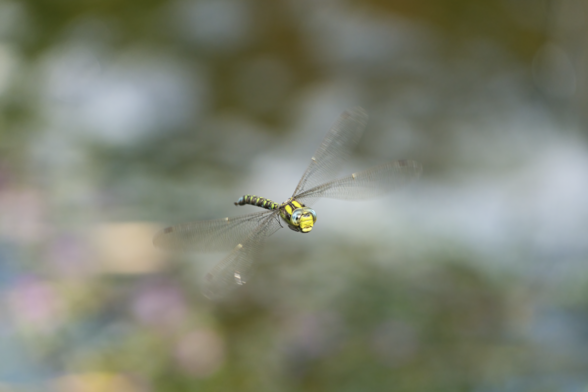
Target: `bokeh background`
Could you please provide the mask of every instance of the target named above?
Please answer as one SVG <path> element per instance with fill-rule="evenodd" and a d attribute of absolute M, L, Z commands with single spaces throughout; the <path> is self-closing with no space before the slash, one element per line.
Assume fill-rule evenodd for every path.
<path fill-rule="evenodd" d="M 587 392 L 588 385 L 588 4 L 583 0 L 412 1 L 210 0 L 81 1 L 0 0 L 0 391 L 372 391 Z M 251 213 L 255 207 L 234 207 L 233 202 L 248 192 L 281 202 L 289 197 L 323 135 L 344 109 L 363 105 L 372 118 L 355 155 L 342 171 L 353 172 L 380 162 L 410 157 L 423 163 L 425 170 L 418 183 L 383 199 L 363 202 L 319 201 L 317 226 L 308 237 L 280 229 L 266 244 L 255 278 L 229 299 L 213 304 L 199 293 L 205 271 L 224 254 L 167 254 L 151 247 L 152 234 L 168 224 Z"/>

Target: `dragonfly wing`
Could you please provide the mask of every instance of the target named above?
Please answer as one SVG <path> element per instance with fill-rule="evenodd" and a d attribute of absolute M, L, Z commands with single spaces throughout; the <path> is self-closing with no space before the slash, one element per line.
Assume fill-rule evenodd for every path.
<path fill-rule="evenodd" d="M 233 290 L 246 283 L 251 276 L 253 271 L 252 267 L 258 256 L 263 244 L 264 240 L 280 228 L 279 218 L 277 212 L 273 214 L 265 217 L 247 239 L 237 245 L 227 257 L 216 264 L 206 275 L 204 285 L 203 292 L 205 296 L 211 299 L 220 299 L 227 296 Z"/>
<path fill-rule="evenodd" d="M 391 191 L 402 187 L 419 177 L 422 171 L 422 165 L 416 161 L 408 160 L 398 160 L 400 161 L 390 162 L 377 166 L 371 168 L 359 173 L 355 173 L 346 177 L 323 184 L 304 192 L 296 197 L 301 203 L 305 203 L 310 199 L 321 197 L 349 200 L 357 200 L 371 198 L 386 194 Z"/>
<path fill-rule="evenodd" d="M 242 242 L 269 216 L 276 213 L 275 211 L 264 211 L 233 218 L 227 218 L 214 220 L 202 221 L 181 224 L 163 229 L 155 235 L 153 242 L 156 247 L 167 249 L 182 250 L 219 251 L 232 249 L 237 244 Z"/>
<path fill-rule="evenodd" d="M 293 194 L 294 197 L 327 181 L 333 179 L 338 173 L 342 162 L 350 156 L 352 148 L 357 144 L 364 130 L 368 120 L 366 112 L 361 107 L 357 107 L 344 112 L 330 129 L 320 146 L 315 153 L 307 169 L 302 177 Z"/>

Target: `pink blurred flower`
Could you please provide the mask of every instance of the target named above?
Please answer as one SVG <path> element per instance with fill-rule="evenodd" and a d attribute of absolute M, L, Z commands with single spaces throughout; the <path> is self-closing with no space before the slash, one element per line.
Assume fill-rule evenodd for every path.
<path fill-rule="evenodd" d="M 8 293 L 6 297 L 7 304 L 11 314 L 15 322 L 24 328 L 48 332 L 53 330 L 63 322 L 64 314 L 63 310 L 64 308 L 62 300 L 56 292 L 52 285 L 39 279 L 32 277 L 27 277 L 16 284 Z"/>
<path fill-rule="evenodd" d="M 175 352 L 175 357 L 179 365 L 186 373 L 199 378 L 207 377 L 215 373 L 222 365 L 225 359 L 225 347 L 223 339 L 215 332 L 211 330 L 202 329 L 193 331 L 183 337 L 178 341 Z"/>
<path fill-rule="evenodd" d="M 187 311 L 186 301 L 182 293 L 175 287 L 169 284 L 163 283 L 155 283 L 142 289 L 134 299 L 131 305 L 133 314 L 141 323 L 165 330 L 172 330 L 177 328 L 182 325 L 186 317 Z"/>
<path fill-rule="evenodd" d="M 13 241 L 26 244 L 39 241 L 45 237 L 47 230 L 45 219 L 45 204 L 41 194 L 35 190 L 29 189 L 20 190 L 14 189 L 7 189 L 0 193 L 0 215 L 2 218 L 0 221 L 0 237 L 4 237 Z"/>
<path fill-rule="evenodd" d="M 292 356 L 306 360 L 320 357 L 328 355 L 340 348 L 343 342 L 345 334 L 344 331 L 345 326 L 338 314 L 326 312 L 324 313 L 317 313 L 300 315 L 289 321 L 292 328 L 285 340 L 287 352 Z"/>

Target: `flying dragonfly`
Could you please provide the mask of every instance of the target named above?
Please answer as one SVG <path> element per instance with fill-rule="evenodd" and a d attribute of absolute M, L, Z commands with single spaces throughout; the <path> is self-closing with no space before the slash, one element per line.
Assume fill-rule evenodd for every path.
<path fill-rule="evenodd" d="M 366 199 L 382 195 L 405 185 L 418 177 L 422 171 L 421 163 L 410 160 L 400 160 L 386 163 L 340 178 L 336 177 L 341 165 L 351 154 L 351 150 L 358 142 L 367 124 L 368 116 L 362 108 L 358 107 L 345 111 L 330 129 L 321 144 L 312 157 L 308 166 L 291 197 L 279 204 L 269 199 L 253 195 L 243 195 L 234 204 L 238 206 L 251 205 L 263 208 L 263 211 L 238 217 L 186 223 L 166 228 L 156 234 L 153 241 L 155 246 L 166 249 L 183 250 L 215 251 L 232 250 L 228 256 L 212 267 L 205 277 L 203 294 L 210 299 L 219 299 L 225 297 L 236 288 L 245 284 L 252 274 L 253 267 L 265 239 L 281 228 L 283 223 L 292 230 L 299 233 L 310 233 L 317 219 L 316 211 L 310 207 L 320 197 L 336 199 L 353 200 Z"/>

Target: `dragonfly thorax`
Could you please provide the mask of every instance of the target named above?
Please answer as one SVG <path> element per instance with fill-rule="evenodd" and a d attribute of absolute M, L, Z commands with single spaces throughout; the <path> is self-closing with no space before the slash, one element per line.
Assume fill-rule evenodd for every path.
<path fill-rule="evenodd" d="M 316 220 L 317 216 L 314 210 L 305 206 L 297 201 L 292 199 L 289 199 L 281 204 L 279 209 L 281 218 L 287 223 L 289 228 L 294 231 L 303 233 L 307 233 L 311 231 Z"/>

